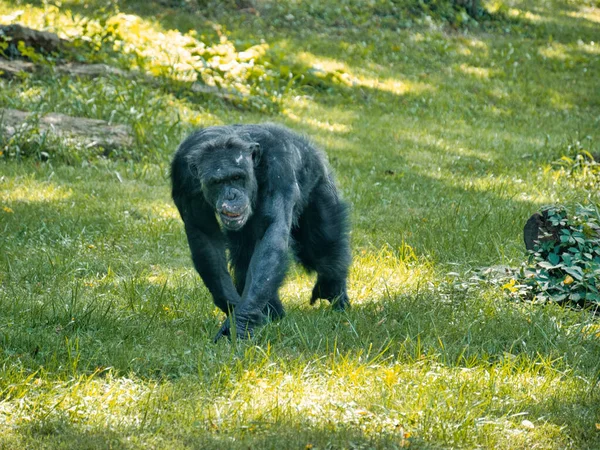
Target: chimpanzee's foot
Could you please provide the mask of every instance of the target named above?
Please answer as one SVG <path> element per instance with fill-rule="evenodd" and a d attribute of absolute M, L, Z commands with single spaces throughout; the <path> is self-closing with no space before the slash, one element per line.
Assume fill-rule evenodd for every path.
<path fill-rule="evenodd" d="M 285 311 L 281 302 L 279 298 L 277 297 L 270 300 L 264 308 L 263 313 L 264 314 L 269 317 L 269 319 L 273 321 L 281 319 L 285 316 Z"/>
<path fill-rule="evenodd" d="M 332 309 L 341 311 L 349 307 L 350 304 L 346 290 L 345 282 L 338 282 L 319 278 L 313 289 L 310 303 L 311 305 L 315 303 L 317 299 L 326 299 L 331 303 Z"/>

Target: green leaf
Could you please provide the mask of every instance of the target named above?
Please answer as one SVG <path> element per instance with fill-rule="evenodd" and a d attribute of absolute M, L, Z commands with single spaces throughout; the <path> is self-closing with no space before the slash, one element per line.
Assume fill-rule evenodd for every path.
<path fill-rule="evenodd" d="M 540 261 L 537 265 L 547 270 L 550 270 L 555 269 L 561 267 L 561 265 L 554 265 L 547 261 Z"/>
<path fill-rule="evenodd" d="M 560 260 L 560 256 L 558 254 L 554 253 L 550 253 L 548 256 L 548 260 L 549 260 L 551 264 L 555 265 L 559 264 Z M 591 260 L 591 257 L 590 258 Z"/>
<path fill-rule="evenodd" d="M 581 281 L 583 278 L 583 272 L 581 268 L 577 266 L 570 266 L 572 267 L 567 267 L 563 268 L 563 270 L 577 280 Z"/>
<path fill-rule="evenodd" d="M 571 266 L 572 265 L 572 261 L 573 259 L 571 255 L 567 253 L 565 253 L 562 255 L 562 259 L 567 266 Z"/>

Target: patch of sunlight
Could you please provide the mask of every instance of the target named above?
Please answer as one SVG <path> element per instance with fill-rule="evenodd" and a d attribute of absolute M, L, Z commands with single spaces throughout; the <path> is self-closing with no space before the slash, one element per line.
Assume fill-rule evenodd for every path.
<path fill-rule="evenodd" d="M 600 44 L 593 41 L 590 41 L 590 43 L 586 43 L 580 40 L 577 42 L 578 48 L 579 49 L 584 51 L 587 53 L 596 55 L 600 55 Z"/>
<path fill-rule="evenodd" d="M 435 89 L 431 85 L 419 82 L 407 81 L 400 81 L 392 78 L 380 79 L 373 78 L 362 76 L 357 77 L 358 82 L 356 83 L 360 86 L 388 92 L 398 95 L 404 95 L 408 93 L 420 94 L 426 91 L 432 91 Z"/>
<path fill-rule="evenodd" d="M 286 303 L 289 302 L 299 305 L 306 305 L 311 297 L 312 289 L 316 280 L 316 276 L 306 273 L 303 268 L 298 265 L 293 265 L 280 290 L 281 297 Z"/>
<path fill-rule="evenodd" d="M 171 30 L 162 32 L 153 24 L 135 15 L 119 13 L 111 17 L 104 23 L 94 20 L 86 20 L 86 31 L 81 30 L 81 16 L 72 14 L 65 14 L 65 11 L 53 5 L 46 5 L 45 9 L 27 7 L 17 20 L 24 25 L 38 29 L 60 30 L 59 36 L 69 39 L 80 38 L 85 39 L 94 34 L 101 35 L 104 29 L 111 28 L 121 39 L 115 43 L 115 49 L 147 59 L 151 62 L 147 70 L 151 73 L 167 70 L 177 73 L 176 79 L 191 81 L 196 79 L 195 67 L 202 64 L 200 55 L 205 48 L 204 44 L 196 40 L 191 33 L 183 35 L 179 31 Z"/>
<path fill-rule="evenodd" d="M 511 111 L 509 110 L 500 108 L 492 104 L 487 103 L 484 107 L 484 111 L 488 112 L 497 117 L 503 116 L 506 117 L 511 117 L 512 115 Z"/>
<path fill-rule="evenodd" d="M 348 108 L 344 110 L 334 107 L 327 107 L 314 101 L 306 96 L 294 96 L 283 100 L 284 106 L 281 111 L 284 116 L 295 123 L 303 125 L 306 124 L 318 130 L 326 131 L 329 137 L 333 133 L 347 133 L 351 132 L 353 128 L 350 124 L 356 119 L 356 113 Z"/>
<path fill-rule="evenodd" d="M 557 42 L 553 42 L 545 47 L 538 49 L 538 53 L 545 58 L 557 59 L 563 61 L 569 58 L 568 49 L 565 45 Z"/>
<path fill-rule="evenodd" d="M 488 68 L 476 67 L 468 65 L 464 63 L 459 66 L 459 67 L 462 72 L 466 74 L 474 76 L 481 79 L 488 79 L 492 71 Z"/>
<path fill-rule="evenodd" d="M 337 123 L 332 123 L 328 121 L 324 122 L 314 118 L 308 117 L 300 117 L 295 114 L 289 110 L 284 110 L 283 114 L 291 120 L 297 123 L 307 123 L 312 126 L 319 129 L 326 131 L 342 133 L 347 133 L 352 129 L 348 126 L 343 124 Z"/>
<path fill-rule="evenodd" d="M 83 21 L 81 16 L 72 14 L 70 10 L 50 4 L 46 2 L 43 7 L 39 7 L 28 4 L 11 6 L 6 2 L 0 2 L 0 13 L 6 13 L 0 16 L 0 24 L 10 24 L 17 23 L 30 28 L 52 32 L 64 39 L 72 39 L 80 36 Z M 90 21 L 86 24 L 91 25 L 98 22 Z"/>
<path fill-rule="evenodd" d="M 165 285 L 171 287 L 175 287 L 182 280 L 190 281 L 195 279 L 197 275 L 193 268 L 193 267 L 190 261 L 189 267 L 183 267 L 177 268 L 165 267 L 155 264 L 150 266 L 151 271 L 145 279 L 151 284 L 162 286 Z"/>
<path fill-rule="evenodd" d="M 472 53 L 471 49 L 468 48 L 464 46 L 459 46 L 456 51 L 459 55 L 466 56 L 470 56 Z"/>
<path fill-rule="evenodd" d="M 15 23 L 17 20 L 25 25 L 29 20 L 32 16 L 31 11 L 40 8 L 34 8 L 30 5 L 26 5 L 22 8 L 11 7 L 5 2 L 0 2 L 0 24 L 5 25 L 9 25 Z"/>
<path fill-rule="evenodd" d="M 558 92 L 554 90 L 552 90 L 549 96 L 550 103 L 558 110 L 567 111 L 573 109 L 574 105 L 570 102 L 566 100 L 565 96 Z"/>
<path fill-rule="evenodd" d="M 209 47 L 196 38 L 197 34 L 195 29 L 183 34 L 177 30 L 160 30 L 159 26 L 134 15 L 121 13 L 107 20 L 107 26 L 116 26 L 123 40 L 115 45 L 125 54 L 136 55 L 136 60 L 143 60 L 143 67 L 138 67 L 154 76 L 165 76 L 182 81 L 200 81 L 209 86 L 230 86 L 240 93 L 249 94 L 249 88 L 246 82 L 253 70 L 256 60 L 264 56 L 268 49 L 268 43 L 258 44 L 241 52 L 237 51 L 233 43 L 225 36 L 221 36 L 220 43 Z"/>
<path fill-rule="evenodd" d="M 486 3 L 486 8 L 489 12 L 490 14 L 494 14 L 499 13 L 500 9 L 504 7 L 504 1 L 500 0 L 487 0 Z"/>
<path fill-rule="evenodd" d="M 343 109 L 338 107 L 329 107 L 315 101 L 310 96 L 294 96 L 296 97 L 285 99 L 283 101 L 286 109 L 294 111 L 297 116 L 307 117 L 322 116 L 327 118 L 334 123 L 338 123 L 343 124 L 355 120 L 357 116 L 356 112 L 348 108 Z"/>
<path fill-rule="evenodd" d="M 349 276 L 348 293 L 353 304 L 360 304 L 377 301 L 385 297 L 392 297 L 414 291 L 427 280 L 431 279 L 434 273 L 432 265 L 418 256 L 408 244 L 402 243 L 398 248 L 386 247 L 372 251 L 363 248 L 353 255 L 353 260 Z M 309 275 L 299 266 L 294 265 L 280 291 L 282 297 L 287 301 L 301 305 L 307 305 L 316 279 L 315 275 Z"/>
<path fill-rule="evenodd" d="M 3 425 L 11 427 L 16 427 L 39 419 L 38 414 L 45 418 L 66 418 L 77 423 L 82 421 L 92 425 L 117 426 L 139 426 L 142 422 L 145 412 L 144 403 L 156 387 L 156 383 L 149 383 L 134 379 L 122 377 L 115 378 L 109 370 L 105 378 L 98 378 L 96 373 L 89 375 L 83 375 L 66 382 L 45 380 L 41 378 L 31 379 L 24 377 L 22 384 L 16 383 L 12 388 L 31 399 L 31 403 L 26 406 L 20 401 L 11 401 L 8 395 L 1 411 Z"/>
<path fill-rule="evenodd" d="M 49 181 L 40 181 L 28 178 L 16 180 L 12 183 L 0 190 L 0 201 L 8 203 L 15 202 L 33 203 L 54 202 L 67 199 L 72 196 L 72 191 Z"/>
<path fill-rule="evenodd" d="M 197 274 L 194 270 L 190 258 L 186 256 L 185 263 L 175 268 L 169 267 L 165 267 L 155 264 L 149 266 L 149 272 L 142 274 L 137 278 L 138 282 L 146 281 L 150 285 L 161 288 L 176 289 L 183 285 L 192 285 L 196 283 L 199 278 Z M 124 284 L 132 283 L 131 276 L 119 275 L 109 266 L 106 273 L 98 274 L 89 276 L 82 279 L 83 285 L 89 288 L 102 288 L 109 287 L 112 289 L 116 289 Z M 94 252 L 95 245 L 86 245 L 87 248 Z"/>
<path fill-rule="evenodd" d="M 508 13 L 509 17 L 519 18 L 523 18 L 531 22 L 544 22 L 548 20 L 539 15 L 531 12 L 518 9 L 514 8 L 509 8 Z"/>
<path fill-rule="evenodd" d="M 419 285 L 433 276 L 433 267 L 429 262 L 418 257 L 412 248 L 407 243 L 402 243 L 397 249 L 388 246 L 374 252 L 364 249 L 360 250 L 358 254 L 354 256 L 349 277 L 349 294 L 353 302 L 357 304 L 376 301 L 384 297 L 392 297 L 412 291 L 417 290 Z"/>
<path fill-rule="evenodd" d="M 327 72 L 333 72 L 337 71 L 344 72 L 349 72 L 350 70 L 346 63 L 330 58 L 320 57 L 314 54 L 307 52 L 300 52 L 296 57 L 296 59 L 303 63 L 310 65 L 313 69 L 320 70 Z"/>
<path fill-rule="evenodd" d="M 119 30 L 122 40 L 119 44 L 121 50 L 127 54 L 134 54 L 147 59 L 152 62 L 148 68 L 150 73 L 154 75 L 164 75 L 164 70 L 170 71 L 174 78 L 184 81 L 195 81 L 197 77 L 195 67 L 202 63 L 200 56 L 205 48 L 205 44 L 197 40 L 190 34 L 183 35 L 179 31 L 171 30 L 161 32 L 152 24 L 135 15 L 121 13 L 112 17 L 107 21 L 106 26 L 111 26 Z M 154 45 L 147 45 L 150 41 Z"/>
<path fill-rule="evenodd" d="M 510 393 L 508 402 L 518 405 L 525 399 L 543 392 L 553 392 L 566 389 L 559 380 L 516 371 L 512 362 L 508 361 L 490 368 L 447 367 L 439 365 L 408 365 L 400 362 L 374 363 L 369 361 L 369 355 L 344 355 L 296 368 L 291 373 L 273 369 L 267 370 L 251 369 L 244 371 L 233 392 L 217 398 L 212 402 L 210 416 L 215 417 L 221 427 L 241 416 L 251 423 L 253 419 L 274 420 L 278 417 L 298 417 L 315 425 L 321 424 L 326 417 L 329 422 L 357 426 L 367 435 L 379 436 L 388 433 L 396 435 L 401 431 L 401 416 L 389 412 L 388 406 L 402 410 L 421 409 L 425 405 L 440 414 L 463 418 L 475 418 L 476 423 L 493 423 L 507 432 L 515 426 L 510 416 L 489 415 L 488 403 L 499 400 L 494 396 L 497 389 Z M 326 365 L 327 374 L 323 373 L 322 365 Z M 381 396 L 382 387 L 386 397 Z M 465 406 L 465 398 L 470 400 Z"/>
<path fill-rule="evenodd" d="M 1 16 L 3 22 L 18 23 L 31 28 L 56 32 L 60 37 L 72 40 L 79 39 L 90 41 L 104 34 L 108 27 L 118 38 L 114 42 L 114 51 L 131 56 L 131 68 L 143 71 L 154 76 L 163 76 L 186 82 L 200 81 L 206 85 L 230 88 L 241 94 L 249 94 L 248 78 L 254 75 L 255 61 L 265 55 L 268 48 L 268 44 L 259 44 L 238 53 L 233 43 L 223 35 L 218 44 L 208 46 L 197 38 L 196 30 L 192 30 L 184 34 L 177 30 L 165 30 L 157 23 L 132 14 L 119 13 L 109 18 L 104 22 L 86 19 L 65 9 L 52 5 L 45 4 L 44 8 L 38 8 L 27 5 L 18 10 L 0 8 L 0 12 L 9 13 Z"/>
<path fill-rule="evenodd" d="M 600 8 L 596 7 L 585 7 L 575 12 L 572 11 L 567 13 L 567 16 L 575 18 L 584 19 L 600 24 Z"/>
<path fill-rule="evenodd" d="M 488 92 L 489 95 L 499 100 L 503 100 L 509 98 L 510 96 L 508 92 L 506 87 L 494 86 Z"/>
<path fill-rule="evenodd" d="M 483 41 L 479 39 L 463 37 L 458 40 L 457 44 L 456 52 L 460 55 L 468 56 L 472 54 L 473 50 L 477 50 L 485 56 L 487 56 L 489 49 L 488 45 Z"/>
<path fill-rule="evenodd" d="M 472 38 L 468 38 L 464 40 L 469 46 L 475 48 L 479 49 L 486 50 L 489 48 L 487 43 L 480 39 Z"/>
<path fill-rule="evenodd" d="M 171 220 L 173 219 L 178 220 L 180 217 L 178 212 L 176 208 L 173 204 L 162 201 L 156 201 L 154 202 L 141 204 L 139 207 L 139 211 L 142 212 L 142 211 L 148 214 L 154 218 L 158 218 L 167 220 Z"/>
<path fill-rule="evenodd" d="M 27 102 L 33 103 L 40 102 L 43 98 L 44 93 L 40 87 L 31 87 L 24 90 L 19 93 L 19 97 L 22 101 Z"/>
<path fill-rule="evenodd" d="M 316 425 L 322 424 L 323 418 L 336 423 L 353 424 L 360 425 L 365 432 L 374 436 L 380 433 L 397 433 L 400 423 L 398 419 L 392 416 L 384 409 L 361 406 L 357 401 L 361 388 L 366 390 L 377 384 L 378 378 L 373 368 L 353 367 L 356 380 L 349 380 L 352 374 L 347 372 L 347 368 L 345 363 L 343 368 L 339 368 L 344 376 L 334 378 L 315 373 L 309 368 L 300 376 L 283 373 L 269 374 L 269 378 L 259 376 L 252 370 L 246 372 L 240 383 L 244 390 L 238 398 L 234 409 L 228 405 L 233 401 L 231 396 L 220 398 L 214 404 L 215 409 L 228 415 L 234 413 L 236 408 L 245 416 L 250 418 L 258 415 L 264 419 L 264 414 L 270 415 L 275 414 L 292 417 L 299 417 Z"/>
<path fill-rule="evenodd" d="M 368 75 L 354 73 L 345 63 L 334 59 L 321 57 L 307 52 L 301 52 L 295 57 L 298 61 L 310 67 L 315 75 L 325 77 L 330 76 L 340 83 L 352 87 L 356 86 L 369 88 L 392 93 L 398 95 L 404 95 L 408 93 L 420 93 L 433 90 L 433 86 L 423 83 L 405 80 L 401 81 L 397 79 L 391 78 L 380 79 L 367 76 Z"/>
<path fill-rule="evenodd" d="M 20 17 L 25 12 L 22 10 L 17 10 L 4 15 L 0 15 L 0 24 L 10 24 L 12 23 Z M 3 7 L 0 11 L 0 12 L 4 12 L 4 8 Z"/>
<path fill-rule="evenodd" d="M 247 346 L 240 363 L 223 373 L 234 381 L 228 387 L 206 385 L 197 377 L 154 380 L 134 377 L 118 377 L 110 370 L 75 376 L 67 380 L 51 380 L 41 375 L 16 378 L 10 383 L 0 406 L 0 421 L 7 434 L 28 424 L 66 422 L 81 430 L 109 430 L 119 433 L 143 430 L 148 423 L 154 430 L 172 426 L 175 436 L 201 424 L 206 424 L 209 433 L 216 437 L 221 429 L 248 432 L 283 421 L 321 428 L 325 422 L 328 429 L 350 426 L 375 439 L 387 434 L 400 440 L 407 436 L 401 427 L 407 422 L 415 429 L 433 423 L 415 412 L 429 410 L 443 421 L 461 426 L 470 421 L 476 426 L 494 425 L 495 432 L 515 436 L 513 432 L 521 427 L 525 433 L 531 433 L 531 426 L 523 427 L 523 408 L 530 406 L 532 398 L 562 398 L 573 386 L 551 371 L 547 377 L 537 376 L 539 369 L 524 373 L 522 368 L 508 359 L 497 364 L 477 368 L 450 367 L 422 362 L 411 364 L 391 358 L 383 362 L 361 350 L 346 353 L 334 352 L 321 358 L 293 360 L 277 363 L 269 348 Z M 556 426 L 533 413 L 529 417 L 541 432 L 552 432 Z M 252 358 L 258 358 L 251 368 L 243 369 Z M 517 448 L 531 448 L 526 444 Z M 490 405 L 499 406 L 492 411 Z"/>
<path fill-rule="evenodd" d="M 588 336 L 595 336 L 596 338 L 600 338 L 600 324 L 591 324 L 584 326 L 582 330 L 581 331 L 582 334 Z"/>
<path fill-rule="evenodd" d="M 410 36 L 410 40 L 414 42 L 420 43 L 425 41 L 425 36 L 421 33 L 420 33 L 416 32 L 418 33 L 414 33 Z"/>

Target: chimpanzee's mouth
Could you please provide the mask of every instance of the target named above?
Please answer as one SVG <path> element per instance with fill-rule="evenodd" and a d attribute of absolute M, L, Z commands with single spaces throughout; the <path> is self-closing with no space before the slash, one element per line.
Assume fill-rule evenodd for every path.
<path fill-rule="evenodd" d="M 224 210 L 220 212 L 220 217 L 222 225 L 231 230 L 237 230 L 241 228 L 245 224 L 248 217 L 248 208 L 238 213 L 229 212 Z"/>

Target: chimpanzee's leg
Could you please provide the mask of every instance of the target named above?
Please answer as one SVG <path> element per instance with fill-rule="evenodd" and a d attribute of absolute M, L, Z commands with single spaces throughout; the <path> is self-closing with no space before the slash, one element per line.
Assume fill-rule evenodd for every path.
<path fill-rule="evenodd" d="M 233 234 L 229 236 L 230 246 L 230 258 L 234 273 L 234 281 L 237 292 L 243 297 L 245 289 L 251 284 L 251 274 L 248 273 L 249 266 L 254 248 L 256 243 L 246 240 L 240 240 L 243 236 Z M 271 319 L 274 320 L 284 317 L 285 313 L 283 306 L 277 294 L 274 297 L 269 299 L 262 313 L 266 315 Z"/>
<path fill-rule="evenodd" d="M 330 301 L 334 309 L 342 310 L 350 305 L 347 293 L 347 278 L 351 257 L 348 230 L 348 206 L 340 200 L 332 182 L 325 180 L 316 187 L 310 198 L 309 203 L 292 232 L 296 254 L 302 264 L 309 269 L 317 272 L 318 277 L 312 293 L 311 304 L 321 297 Z"/>
<path fill-rule="evenodd" d="M 204 202 L 198 202 L 194 203 L 194 199 L 187 196 L 173 196 L 174 200 L 183 220 L 194 266 L 209 290 L 217 307 L 227 314 L 240 302 L 240 296 L 236 291 L 230 275 L 227 269 L 227 264 L 225 250 L 226 243 L 213 214 L 206 213 L 210 210 Z"/>

